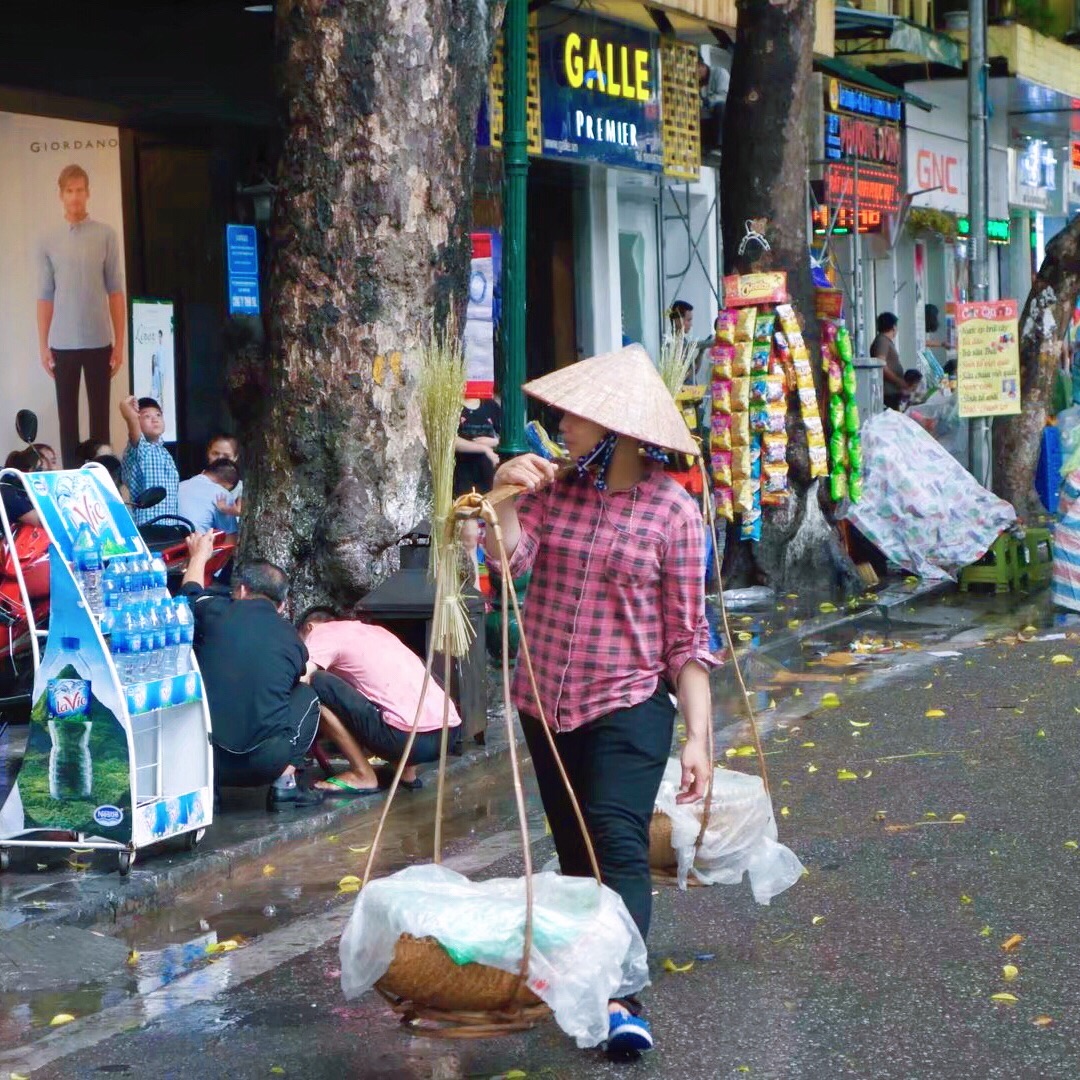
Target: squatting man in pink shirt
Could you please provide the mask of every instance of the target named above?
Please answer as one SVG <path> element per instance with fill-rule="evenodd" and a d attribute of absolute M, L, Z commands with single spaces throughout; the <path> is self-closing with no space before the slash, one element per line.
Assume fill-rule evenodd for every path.
<path fill-rule="evenodd" d="M 309 655 L 307 680 L 319 698 L 321 715 L 320 734 L 332 739 L 348 760 L 349 769 L 314 785 L 329 795 L 359 797 L 377 792 L 389 782 L 386 775 L 380 776 L 369 763 L 369 756 L 379 756 L 395 767 L 401 758 L 420 703 L 426 664 L 390 631 L 355 620 L 342 620 L 325 608 L 313 608 L 303 615 L 298 625 Z M 418 724 L 418 732 L 401 784 L 415 791 L 423 784 L 416 776 L 416 765 L 438 760 L 445 703 L 450 727 L 459 727 L 461 720 L 452 702 L 447 702 L 442 690 L 433 679 L 428 685 Z"/>

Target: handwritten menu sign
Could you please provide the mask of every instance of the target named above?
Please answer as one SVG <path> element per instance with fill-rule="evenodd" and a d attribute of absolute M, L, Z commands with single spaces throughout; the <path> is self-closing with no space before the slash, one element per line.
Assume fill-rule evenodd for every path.
<path fill-rule="evenodd" d="M 959 417 L 972 418 L 1019 414 L 1021 410 L 1018 332 L 1018 304 L 1015 299 L 957 304 Z"/>

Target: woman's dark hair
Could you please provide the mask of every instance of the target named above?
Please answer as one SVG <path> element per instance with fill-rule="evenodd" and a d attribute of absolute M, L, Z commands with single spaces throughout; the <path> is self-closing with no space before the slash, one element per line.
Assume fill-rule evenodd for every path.
<path fill-rule="evenodd" d="M 878 334 L 887 333 L 895 328 L 898 324 L 898 319 L 896 315 L 890 312 L 882 312 L 877 316 L 876 325 Z"/>
<path fill-rule="evenodd" d="M 204 469 L 204 473 L 209 475 L 233 488 L 239 483 L 241 477 L 239 468 L 234 460 L 227 458 L 222 458 L 215 461 Z"/>
<path fill-rule="evenodd" d="M 79 467 L 97 459 L 97 451 L 103 445 L 100 441 L 93 439 L 87 439 L 78 444 L 76 451 L 76 456 L 75 467 Z"/>
<path fill-rule="evenodd" d="M 4 464 L 4 468 L 16 469 L 22 472 L 33 472 L 40 471 L 41 465 L 41 458 L 32 446 L 9 452 Z"/>
<path fill-rule="evenodd" d="M 927 303 L 924 307 L 924 317 L 925 329 L 929 334 L 938 331 L 940 324 L 940 314 L 939 309 L 935 304 Z"/>
<path fill-rule="evenodd" d="M 677 315 L 681 317 L 687 313 L 694 310 L 693 305 L 681 299 L 676 299 L 671 306 L 671 313 L 673 317 Z"/>
<path fill-rule="evenodd" d="M 116 455 L 106 454 L 92 460 L 104 467 L 108 473 L 114 485 L 119 490 L 123 483 L 122 466 L 121 461 Z"/>

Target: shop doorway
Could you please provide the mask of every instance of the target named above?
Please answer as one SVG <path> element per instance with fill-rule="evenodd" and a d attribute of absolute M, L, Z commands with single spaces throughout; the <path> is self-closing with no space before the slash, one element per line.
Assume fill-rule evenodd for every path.
<path fill-rule="evenodd" d="M 640 342 L 653 358 L 658 358 L 661 338 L 662 317 L 659 278 L 659 265 L 657 205 L 655 199 L 628 197 L 619 192 L 619 261 L 623 343 Z"/>
<path fill-rule="evenodd" d="M 574 244 L 575 215 L 574 174 L 569 166 L 534 159 L 530 164 L 527 204 L 527 304 L 526 327 L 527 379 L 532 379 L 579 360 L 578 349 Z"/>

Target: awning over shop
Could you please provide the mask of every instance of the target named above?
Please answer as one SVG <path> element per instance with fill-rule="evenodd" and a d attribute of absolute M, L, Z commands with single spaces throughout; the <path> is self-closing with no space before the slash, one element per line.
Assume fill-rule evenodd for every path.
<path fill-rule="evenodd" d="M 862 68 L 838 58 L 815 58 L 815 67 L 824 72 L 849 82 L 855 83 L 878 93 L 894 96 L 908 104 L 929 112 L 933 107 L 929 102 L 894 85 Z"/>
<path fill-rule="evenodd" d="M 835 15 L 835 32 L 837 53 L 848 60 L 880 63 L 884 55 L 896 63 L 927 61 L 959 69 L 962 65 L 961 49 L 957 41 L 950 36 L 893 15 L 838 6 Z"/>

